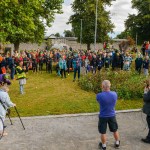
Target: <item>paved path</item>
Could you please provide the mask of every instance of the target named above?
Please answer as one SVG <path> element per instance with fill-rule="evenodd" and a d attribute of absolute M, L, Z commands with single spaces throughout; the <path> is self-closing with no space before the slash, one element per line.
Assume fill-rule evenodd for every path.
<path fill-rule="evenodd" d="M 8 119 L 6 122 L 7 126 L 7 131 L 9 135 L 3 138 L 0 142 L 0 150 L 98 150 L 98 144 L 100 140 L 99 138 L 99 134 L 97 129 L 97 125 L 98 119 L 97 115 L 90 116 L 66 117 L 61 118 L 57 117 L 58 118 L 52 117 L 39 117 L 23 118 L 23 121 L 26 127 L 25 131 L 23 130 L 18 118 L 13 119 L 14 124 L 13 126 L 9 125 Z M 144 130 L 146 121 L 142 121 L 142 117 L 146 117 L 140 112 L 134 112 L 130 113 L 118 113 L 117 118 L 119 125 L 119 130 L 121 137 L 121 145 L 120 150 L 150 150 L 150 144 L 145 144 L 140 141 L 141 138 L 146 136 L 147 130 L 148 129 Z M 108 139 L 107 150 L 114 150 L 113 146 L 114 140 L 110 132 L 108 132 Z"/>

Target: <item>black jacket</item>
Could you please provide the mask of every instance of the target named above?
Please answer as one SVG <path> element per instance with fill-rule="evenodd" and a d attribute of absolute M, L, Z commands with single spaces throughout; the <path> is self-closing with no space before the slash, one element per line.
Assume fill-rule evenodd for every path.
<path fill-rule="evenodd" d="M 143 101 L 144 99 L 143 112 L 143 113 L 148 114 L 146 115 L 150 116 L 150 90 L 146 93 L 148 94 L 144 94 Z"/>

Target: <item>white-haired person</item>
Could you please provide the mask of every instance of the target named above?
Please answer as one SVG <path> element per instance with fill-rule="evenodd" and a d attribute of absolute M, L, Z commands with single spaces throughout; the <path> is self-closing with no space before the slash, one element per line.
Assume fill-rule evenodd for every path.
<path fill-rule="evenodd" d="M 111 84 L 109 80 L 104 80 L 102 83 L 102 92 L 97 94 L 96 98 L 100 106 L 99 120 L 98 127 L 99 132 L 101 135 L 101 142 L 99 144 L 99 148 L 102 150 L 106 150 L 106 139 L 107 123 L 109 126 L 111 133 L 112 131 L 115 139 L 115 145 L 114 143 L 115 148 L 119 148 L 120 145 L 119 134 L 117 130 L 118 130 L 118 126 L 116 118 L 115 107 L 117 100 L 117 93 L 113 91 L 110 91 Z"/>
<path fill-rule="evenodd" d="M 8 92 L 9 90 L 5 82 L 4 84 L 0 84 L 0 116 L 4 123 L 5 119 L 5 117 L 9 108 L 12 107 L 16 106 L 17 105 L 13 103 L 10 99 Z M 3 125 L 1 121 L 0 123 L 0 134 L 2 134 L 3 130 Z M 8 134 L 5 132 L 4 131 L 3 136 L 5 136 Z"/>

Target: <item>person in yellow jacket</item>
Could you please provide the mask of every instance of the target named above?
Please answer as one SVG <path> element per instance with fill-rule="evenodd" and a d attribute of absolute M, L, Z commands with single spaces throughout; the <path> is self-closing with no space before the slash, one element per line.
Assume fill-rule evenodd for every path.
<path fill-rule="evenodd" d="M 23 61 L 20 61 L 19 64 L 20 65 L 16 67 L 17 78 L 19 81 L 20 89 L 20 93 L 23 94 L 24 94 L 24 84 L 26 84 L 26 68 L 24 67 L 23 69 Z"/>

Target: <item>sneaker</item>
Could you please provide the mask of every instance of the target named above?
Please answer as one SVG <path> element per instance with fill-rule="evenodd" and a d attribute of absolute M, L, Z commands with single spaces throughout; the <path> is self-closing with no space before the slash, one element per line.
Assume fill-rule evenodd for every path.
<path fill-rule="evenodd" d="M 102 150 L 106 150 L 106 147 L 103 147 L 101 141 L 99 144 L 99 149 Z"/>
<path fill-rule="evenodd" d="M 142 142 L 150 144 L 150 139 L 144 138 L 146 139 L 141 139 Z"/>
<path fill-rule="evenodd" d="M 114 145 L 115 148 L 119 148 L 120 146 L 120 140 L 118 145 L 117 143 L 116 145 L 116 141 Z"/>

